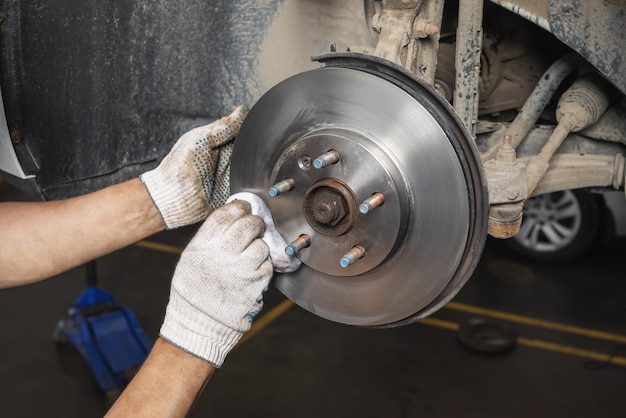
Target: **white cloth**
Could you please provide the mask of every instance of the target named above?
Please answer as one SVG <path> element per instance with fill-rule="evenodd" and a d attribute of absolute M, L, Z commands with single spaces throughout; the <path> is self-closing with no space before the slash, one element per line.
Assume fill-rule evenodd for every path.
<path fill-rule="evenodd" d="M 280 273 L 287 273 L 296 271 L 301 266 L 301 262 L 297 257 L 286 255 L 285 250 L 287 244 L 276 228 L 270 210 L 261 198 L 255 194 L 247 192 L 240 192 L 228 198 L 227 203 L 237 200 L 242 200 L 250 203 L 253 215 L 259 216 L 265 221 L 266 227 L 265 231 L 262 237 L 263 241 L 268 245 L 270 252 L 270 258 L 275 270 Z"/>

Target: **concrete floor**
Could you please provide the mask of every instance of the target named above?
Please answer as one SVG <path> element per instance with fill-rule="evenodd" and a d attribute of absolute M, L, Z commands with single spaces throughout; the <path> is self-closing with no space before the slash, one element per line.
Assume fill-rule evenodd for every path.
<path fill-rule="evenodd" d="M 325 321 L 293 305 L 229 355 L 223 368 L 216 373 L 197 406 L 193 416 L 240 417 L 550 417 L 621 417 L 625 415 L 626 369 L 613 365 L 593 372 L 585 367 L 593 353 L 607 354 L 626 341 L 626 239 L 603 246 L 572 265 L 559 267 L 527 264 L 509 256 L 491 241 L 473 278 L 448 307 L 435 314 L 434 319 L 399 328 L 379 330 L 355 328 Z M 76 269 L 39 284 L 0 292 L 0 417 L 100 417 L 107 409 L 106 399 L 99 393 L 88 370 L 71 350 L 56 347 L 51 338 L 54 325 L 84 288 L 84 269 Z M 157 336 L 169 292 L 169 282 L 178 254 L 132 246 L 99 260 L 100 285 L 136 313 L 144 329 L 153 339 Z M 454 327 L 471 317 L 496 315 L 517 314 L 506 322 L 516 327 L 520 340 L 516 350 L 504 355 L 489 355 L 471 351 L 458 343 Z M 149 240 L 179 247 L 184 246 L 194 230 L 188 229 L 161 234 Z M 584 328 L 579 334 L 548 329 L 535 318 Z M 265 316 L 285 299 L 273 288 L 266 295 Z M 5 186 L 0 188 L 0 200 L 20 198 Z M 621 351 L 618 361 L 625 362 L 626 351 Z"/>

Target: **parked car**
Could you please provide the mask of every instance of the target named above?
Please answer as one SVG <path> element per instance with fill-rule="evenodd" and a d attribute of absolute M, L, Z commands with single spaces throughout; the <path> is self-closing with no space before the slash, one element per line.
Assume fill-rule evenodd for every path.
<path fill-rule="evenodd" d="M 594 193 L 583 190 L 566 190 L 533 197 L 527 201 L 524 210 L 524 219 L 519 233 L 512 239 L 505 241 L 509 249 L 530 260 L 544 262 L 566 262 L 574 260 L 587 252 L 595 245 L 605 240 L 626 236 L 626 199 L 623 192 L 613 191 Z"/>

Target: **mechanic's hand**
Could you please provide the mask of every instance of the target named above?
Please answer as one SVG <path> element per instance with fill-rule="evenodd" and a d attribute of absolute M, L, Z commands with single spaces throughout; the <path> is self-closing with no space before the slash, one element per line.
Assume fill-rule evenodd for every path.
<path fill-rule="evenodd" d="M 278 231 L 273 220 L 270 210 L 261 197 L 255 194 L 247 192 L 240 192 L 229 197 L 226 202 L 227 203 L 237 200 L 247 201 L 251 207 L 251 213 L 260 217 L 265 221 L 265 231 L 261 239 L 269 246 L 269 256 L 276 272 L 281 273 L 288 273 L 293 272 L 299 269 L 301 265 L 301 261 L 295 256 L 290 256 L 285 253 L 287 243 Z"/>
<path fill-rule="evenodd" d="M 145 173 L 140 176 L 154 203 L 163 218 L 166 228 L 171 229 L 195 223 L 206 218 L 212 210 L 222 206 L 230 193 L 230 161 L 234 140 L 248 111 L 243 105 L 236 108 L 230 115 L 208 125 L 193 129 L 182 136 L 176 143 L 157 168 Z"/>
<path fill-rule="evenodd" d="M 220 368 L 228 353 L 251 326 L 253 319 L 263 306 L 262 293 L 266 290 L 273 273 L 273 266 L 269 259 L 268 246 L 261 240 L 265 227 L 262 218 L 251 214 L 250 204 L 243 201 L 235 201 L 215 210 L 201 227 L 184 251 L 174 273 L 165 319 L 160 332 L 161 337 L 184 350 Z"/>

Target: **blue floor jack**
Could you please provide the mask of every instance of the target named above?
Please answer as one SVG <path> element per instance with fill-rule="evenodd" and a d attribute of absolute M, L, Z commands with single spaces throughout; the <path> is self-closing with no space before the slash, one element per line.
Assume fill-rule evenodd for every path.
<path fill-rule="evenodd" d="M 99 387 L 110 400 L 115 400 L 131 380 L 151 350 L 153 343 L 145 334 L 139 325 L 134 313 L 129 309 L 120 305 L 110 294 L 97 287 L 96 262 L 92 261 L 86 265 L 87 275 L 87 288 L 76 300 L 69 310 L 69 316 L 59 321 L 54 329 L 54 339 L 59 343 L 71 344 L 78 352 L 94 374 Z"/>

